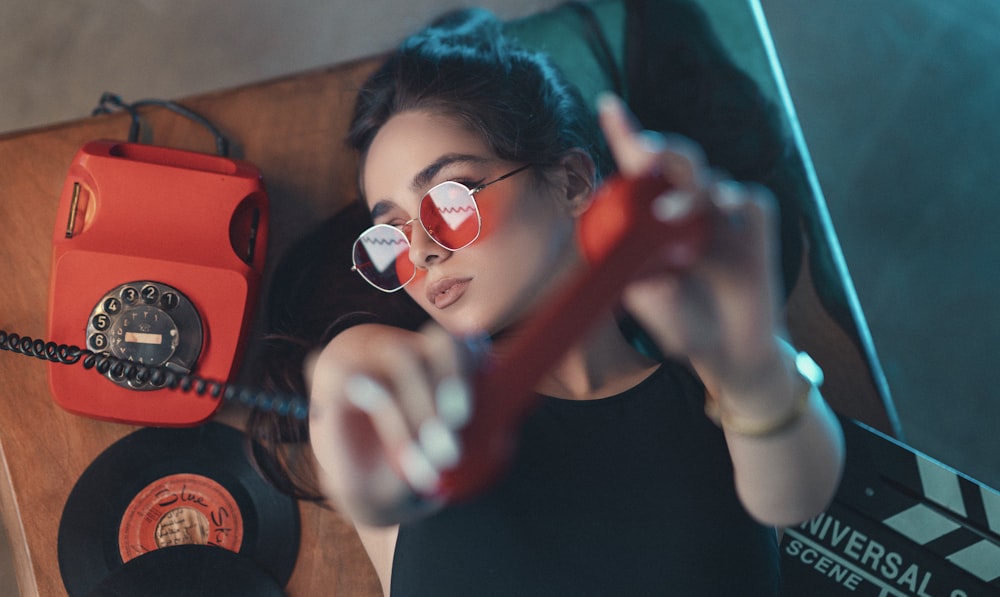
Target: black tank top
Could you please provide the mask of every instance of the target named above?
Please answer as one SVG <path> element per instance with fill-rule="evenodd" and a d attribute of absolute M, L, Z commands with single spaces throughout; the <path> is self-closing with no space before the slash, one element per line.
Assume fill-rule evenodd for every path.
<path fill-rule="evenodd" d="M 774 531 L 751 520 L 735 496 L 731 463 L 722 432 L 704 416 L 701 388 L 688 372 L 666 364 L 641 383 L 620 395 L 598 400 L 576 401 L 545 398 L 522 429 L 518 452 L 509 474 L 484 496 L 447 508 L 432 517 L 400 527 L 391 580 L 392 596 L 630 596 L 653 595 L 749 597 L 777 595 L 779 583 L 779 553 Z"/>

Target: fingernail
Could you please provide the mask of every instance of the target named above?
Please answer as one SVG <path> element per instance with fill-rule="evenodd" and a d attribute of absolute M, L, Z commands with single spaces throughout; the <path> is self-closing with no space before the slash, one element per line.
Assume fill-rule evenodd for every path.
<path fill-rule="evenodd" d="M 737 231 L 743 231 L 747 226 L 747 215 L 744 207 L 747 201 L 744 188 L 740 183 L 727 180 L 715 182 L 711 192 L 712 201 L 723 215 L 730 228 Z"/>
<path fill-rule="evenodd" d="M 668 145 L 667 139 L 663 134 L 653 130 L 645 129 L 638 134 L 639 140 L 645 151 L 652 153 L 659 153 L 667 149 Z"/>
<path fill-rule="evenodd" d="M 719 181 L 714 184 L 713 192 L 711 193 L 712 199 L 717 206 L 724 209 L 734 207 L 740 204 L 744 201 L 741 184 L 731 181 Z"/>
<path fill-rule="evenodd" d="M 472 412 L 472 399 L 471 392 L 466 382 L 457 376 L 442 378 L 435 391 L 435 401 L 437 409 L 438 417 L 447 427 L 453 430 L 461 429 L 469 422 Z"/>
<path fill-rule="evenodd" d="M 406 444 L 400 452 L 399 463 L 400 468 L 406 480 L 416 491 L 426 494 L 433 493 L 439 483 L 440 475 L 430 461 L 417 444 L 411 441 Z"/>
<path fill-rule="evenodd" d="M 444 470 L 453 468 L 459 461 L 461 454 L 460 439 L 437 417 L 432 417 L 425 420 L 420 426 L 418 433 L 419 443 L 426 457 L 437 470 Z"/>
<path fill-rule="evenodd" d="M 659 196 L 653 202 L 651 208 L 652 214 L 659 222 L 668 222 L 681 219 L 689 214 L 693 209 L 695 202 L 694 194 L 684 191 L 674 190 Z"/>
<path fill-rule="evenodd" d="M 374 414 L 392 400 L 387 390 L 368 376 L 355 374 L 347 378 L 344 385 L 345 395 L 352 405 L 369 414 Z"/>
<path fill-rule="evenodd" d="M 597 94 L 596 103 L 597 107 L 600 112 L 615 111 L 620 110 L 622 103 L 620 99 L 615 93 L 604 91 Z"/>

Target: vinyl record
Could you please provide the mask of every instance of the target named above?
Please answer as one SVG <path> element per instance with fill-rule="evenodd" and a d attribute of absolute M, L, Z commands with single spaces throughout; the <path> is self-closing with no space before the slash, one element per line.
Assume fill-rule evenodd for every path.
<path fill-rule="evenodd" d="M 190 597 L 201 596 L 224 597 L 280 597 L 284 596 L 280 584 L 249 558 L 223 548 L 201 545 L 181 545 L 152 551 L 130 560 L 109 574 L 87 597 Z"/>
<path fill-rule="evenodd" d="M 114 571 L 151 553 L 191 544 L 212 546 L 248 557 L 282 586 L 287 583 L 297 558 L 299 542 L 299 514 L 297 502 L 273 488 L 260 476 L 246 456 L 245 435 L 230 427 L 215 423 L 184 429 L 142 428 L 111 445 L 88 466 L 69 495 L 59 524 L 58 557 L 64 584 L 71 597 L 85 596 Z"/>

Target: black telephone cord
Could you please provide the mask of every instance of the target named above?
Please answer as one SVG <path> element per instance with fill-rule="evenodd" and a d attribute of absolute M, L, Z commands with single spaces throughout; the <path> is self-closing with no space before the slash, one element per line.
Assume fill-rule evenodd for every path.
<path fill-rule="evenodd" d="M 308 417 L 308 400 L 301 396 L 272 393 L 261 389 L 245 387 L 191 375 L 181 374 L 163 367 L 151 367 L 122 360 L 107 353 L 98 353 L 72 345 L 59 344 L 16 334 L 0 329 L 0 350 L 6 351 L 55 363 L 69 365 L 80 364 L 86 369 L 91 369 L 102 375 L 110 373 L 117 378 L 130 380 L 140 383 L 148 382 L 162 389 L 169 389 L 239 404 L 252 409 L 264 412 L 273 412 L 281 416 L 290 416 L 303 421 Z"/>
<path fill-rule="evenodd" d="M 141 123 L 139 112 L 141 108 L 152 106 L 164 108 L 196 123 L 206 129 L 214 137 L 217 155 L 225 157 L 229 157 L 229 141 L 216 125 L 206 118 L 186 107 L 170 100 L 150 99 L 142 100 L 131 103 L 126 102 L 117 94 L 106 92 L 101 95 L 98 106 L 91 112 L 93 116 L 112 113 L 115 109 L 127 112 L 131 117 L 128 137 L 128 141 L 134 143 L 139 142 Z"/>

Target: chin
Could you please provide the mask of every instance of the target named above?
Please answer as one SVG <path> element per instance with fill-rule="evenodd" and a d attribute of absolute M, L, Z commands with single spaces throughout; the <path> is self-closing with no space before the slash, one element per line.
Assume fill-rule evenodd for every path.
<path fill-rule="evenodd" d="M 479 320 L 475 318 L 462 318 L 448 317 L 446 313 L 444 317 L 435 317 L 434 320 L 453 336 L 464 336 L 481 334 L 485 330 L 490 331 L 489 327 L 485 325 Z"/>
<path fill-rule="evenodd" d="M 464 309 L 459 305 L 455 305 L 445 310 L 441 310 L 431 307 L 428 311 L 434 321 L 454 336 L 480 335 L 484 332 L 492 335 L 499 327 L 496 322 L 498 318 L 497 314 L 487 313 L 477 309 Z"/>

